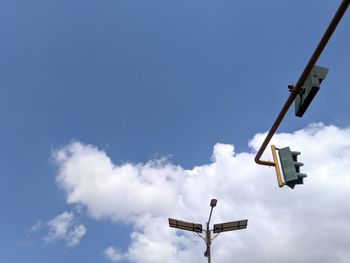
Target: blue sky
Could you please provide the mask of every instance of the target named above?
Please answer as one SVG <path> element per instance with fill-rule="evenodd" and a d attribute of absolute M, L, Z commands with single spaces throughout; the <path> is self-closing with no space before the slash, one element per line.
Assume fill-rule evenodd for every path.
<path fill-rule="evenodd" d="M 166 165 L 159 164 L 155 173 L 162 173 L 168 164 L 172 171 L 178 166 L 182 172 L 177 172 L 185 177 L 196 173 L 195 166 L 205 170 L 206 166 L 221 162 L 221 157 L 230 152 L 221 144 L 215 150 L 212 148 L 219 143 L 234 145 L 234 153 L 254 154 L 254 146 L 248 146 L 258 133 L 267 132 L 288 95 L 287 85 L 296 81 L 339 5 L 339 1 L 0 0 L 0 115 L 3 127 L 0 129 L 0 262 L 110 262 L 104 251 L 112 245 L 125 253 L 133 244 L 133 232 L 146 234 L 148 230 L 139 226 L 139 219 L 128 219 L 134 212 L 144 216 L 148 213 L 138 206 L 122 215 L 117 210 L 110 214 L 96 208 L 103 206 L 103 200 L 96 207 L 93 201 L 78 194 L 73 199 L 71 190 L 81 188 L 68 182 L 74 173 L 65 170 L 71 156 L 83 156 L 84 150 L 76 149 L 73 142 L 92 152 L 95 163 L 103 152 L 117 168 L 128 162 L 133 168 L 167 157 Z M 291 109 L 278 131 L 300 140 L 295 131 L 310 131 L 310 123 L 325 123 L 319 134 L 331 130 L 333 124 L 336 131 L 331 139 L 343 150 L 337 136 L 346 133 L 350 123 L 348 103 L 350 96 L 348 84 L 349 67 L 350 17 L 346 13 L 317 64 L 331 68 L 318 94 L 302 119 L 297 119 Z M 172 215 L 160 208 L 149 213 L 163 216 L 187 217 L 199 204 L 194 205 L 194 200 L 186 189 L 173 194 L 189 202 Z M 50 225 L 60 215 L 65 215 L 68 232 L 58 237 Z M 212 197 L 220 196 L 219 187 L 211 193 L 198 194 L 198 200 L 204 200 L 203 215 L 197 219 L 205 223 L 208 208 L 206 204 Z M 119 262 L 166 262 L 166 254 L 163 259 L 141 259 L 131 253 L 123 255 Z M 69 245 L 67 237 L 82 225 L 85 230 L 79 244 Z M 190 243 L 194 242 L 194 255 L 198 255 L 198 262 L 201 262 L 203 245 L 186 236 Z M 274 175 L 268 168 L 257 168 L 254 162 L 246 162 L 250 168 L 270 174 L 271 183 Z M 190 253 L 192 246 L 187 243 L 168 242 L 186 247 L 184 251 Z M 308 188 L 301 185 L 297 191 L 302 197 Z M 57 157 L 59 152 L 71 154 L 67 159 Z M 136 185 L 141 193 L 144 187 L 130 182 L 130 191 Z M 84 165 L 72 165 L 78 172 Z M 233 215 L 222 215 L 216 219 L 224 219 Z M 265 255 L 263 258 L 266 262 L 274 262 Z M 301 152 L 307 146 L 300 141 Z M 223 251 L 221 262 L 228 258 Z M 282 136 L 279 140 L 293 144 Z M 221 197 L 231 200 L 229 193 Z M 249 198 L 245 191 L 240 198 Z M 117 199 L 110 204 L 121 205 Z M 346 178 L 342 185 L 350 186 Z M 233 203 L 228 201 L 223 211 Z M 179 255 L 185 263 L 186 255 Z M 117 197 L 119 192 L 108 192 Z M 250 236 L 242 237 L 243 243 Z"/>

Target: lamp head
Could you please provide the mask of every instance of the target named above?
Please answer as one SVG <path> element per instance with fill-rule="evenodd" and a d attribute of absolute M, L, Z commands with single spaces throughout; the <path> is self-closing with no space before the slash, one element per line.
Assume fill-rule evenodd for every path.
<path fill-rule="evenodd" d="M 215 207 L 217 203 L 217 199 L 211 199 L 210 205 L 211 207 Z"/>

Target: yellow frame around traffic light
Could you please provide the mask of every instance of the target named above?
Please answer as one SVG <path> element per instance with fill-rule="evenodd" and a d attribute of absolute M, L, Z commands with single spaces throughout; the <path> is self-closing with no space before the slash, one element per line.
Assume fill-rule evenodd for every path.
<path fill-rule="evenodd" d="M 278 185 L 280 188 L 284 186 L 281 175 L 281 169 L 280 171 L 279 161 L 277 157 L 276 151 L 276 147 L 273 145 L 271 145 L 271 147 L 273 158 L 275 165 L 274 165 L 276 173 L 278 184 Z"/>

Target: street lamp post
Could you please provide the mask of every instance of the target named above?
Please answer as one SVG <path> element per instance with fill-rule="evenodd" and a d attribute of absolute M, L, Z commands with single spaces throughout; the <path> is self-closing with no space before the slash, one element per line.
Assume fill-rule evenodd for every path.
<path fill-rule="evenodd" d="M 217 224 L 214 224 L 212 231 L 210 228 L 210 222 L 213 210 L 217 203 L 217 199 L 211 199 L 210 205 L 211 207 L 209 218 L 206 224 L 205 236 L 200 235 L 203 232 L 202 225 L 197 223 L 187 222 L 169 218 L 169 226 L 178 229 L 190 231 L 195 233 L 205 241 L 206 246 L 206 250 L 203 255 L 208 258 L 208 263 L 211 263 L 211 254 L 210 247 L 213 239 L 214 239 L 222 232 L 238 230 L 247 228 L 248 219 L 242 220 L 229 222 Z M 216 234 L 212 239 L 211 232 Z"/>
<path fill-rule="evenodd" d="M 209 228 L 209 226 L 212 214 L 213 209 L 216 205 L 217 203 L 217 199 L 211 199 L 211 200 L 210 204 L 211 208 L 208 221 L 206 224 L 206 234 L 205 236 L 206 250 L 204 254 L 204 256 L 208 258 L 208 263 L 211 263 L 211 255 L 210 248 L 212 239 L 211 238 L 211 232 Z"/>

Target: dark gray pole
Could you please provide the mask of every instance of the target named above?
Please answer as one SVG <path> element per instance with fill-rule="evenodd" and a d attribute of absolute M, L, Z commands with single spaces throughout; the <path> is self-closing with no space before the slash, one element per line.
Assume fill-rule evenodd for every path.
<path fill-rule="evenodd" d="M 208 263 L 211 263 L 211 253 L 210 249 L 211 241 L 211 234 L 209 228 L 209 222 L 207 223 L 206 236 L 206 251 L 205 253 L 208 259 Z"/>
<path fill-rule="evenodd" d="M 208 259 L 208 263 L 211 263 L 211 253 L 210 249 L 211 243 L 211 233 L 209 227 L 210 222 L 212 214 L 213 209 L 216 205 L 217 201 L 216 199 L 212 199 L 210 203 L 211 208 L 209 217 L 208 221 L 206 225 L 206 236 L 205 240 L 206 244 L 206 250 L 204 254 Z"/>

